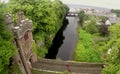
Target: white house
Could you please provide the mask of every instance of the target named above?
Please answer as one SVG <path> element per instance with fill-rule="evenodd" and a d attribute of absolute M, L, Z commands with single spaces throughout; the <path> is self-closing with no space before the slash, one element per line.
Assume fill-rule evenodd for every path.
<path fill-rule="evenodd" d="M 106 20 L 105 25 L 111 25 L 111 22 L 108 20 Z"/>

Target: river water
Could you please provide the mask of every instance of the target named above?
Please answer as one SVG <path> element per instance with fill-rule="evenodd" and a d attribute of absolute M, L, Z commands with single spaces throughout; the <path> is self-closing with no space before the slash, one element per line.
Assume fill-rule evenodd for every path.
<path fill-rule="evenodd" d="M 76 46 L 78 39 L 78 35 L 77 28 L 79 19 L 76 17 L 65 17 L 67 18 L 69 23 L 66 28 L 63 32 L 63 36 L 66 38 L 63 40 L 63 43 L 59 49 L 57 54 L 56 58 L 58 58 L 62 60 L 71 60 L 72 58 L 72 56 L 76 48 Z"/>

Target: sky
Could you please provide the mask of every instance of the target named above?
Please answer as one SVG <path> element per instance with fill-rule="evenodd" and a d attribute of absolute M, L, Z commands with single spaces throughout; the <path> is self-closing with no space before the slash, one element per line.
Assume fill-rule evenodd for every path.
<path fill-rule="evenodd" d="M 120 9 L 120 0 L 60 0 L 64 3 L 69 4 L 76 4 L 85 5 L 94 6 L 107 8 L 114 9 Z M 9 0 L 0 0 L 3 1 L 7 2 Z"/>
<path fill-rule="evenodd" d="M 0 1 L 4 2 L 3 1 L 6 3 L 10 0 L 0 0 Z"/>
<path fill-rule="evenodd" d="M 118 9 L 120 9 L 120 0 L 60 0 L 64 3 L 69 4 L 76 4 L 85 5 L 94 6 L 107 8 Z"/>

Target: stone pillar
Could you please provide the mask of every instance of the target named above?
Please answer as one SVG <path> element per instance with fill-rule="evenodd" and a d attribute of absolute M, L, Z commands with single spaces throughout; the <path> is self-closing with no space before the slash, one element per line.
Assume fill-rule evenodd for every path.
<path fill-rule="evenodd" d="M 24 21 L 24 12 L 19 12 L 18 15 L 18 23 L 20 23 L 23 19 Z"/>
<path fill-rule="evenodd" d="M 14 26 L 13 20 L 11 14 L 6 14 L 5 17 L 5 21 L 7 25 L 7 27 L 11 30 L 12 28 L 13 35 L 14 33 L 16 45 L 18 49 L 18 55 L 20 59 L 22 64 L 22 67 L 20 67 L 21 65 L 19 67 L 21 68 L 19 69 L 24 68 L 24 72 L 25 70 L 24 74 L 26 71 L 26 74 L 31 74 L 31 67 L 32 69 L 31 63 L 35 62 L 37 61 L 37 57 L 32 51 L 32 44 L 33 40 L 32 33 L 32 21 L 28 19 L 26 19 L 24 18 L 24 14 L 23 12 L 19 12 L 18 15 L 18 19 L 17 26 Z M 19 59 L 14 58 L 17 60 Z"/>
<path fill-rule="evenodd" d="M 7 27 L 11 32 L 12 30 L 12 29 L 14 26 L 14 22 L 11 14 L 5 14 L 5 19 L 4 17 L 5 21 L 5 22 L 7 26 Z"/>

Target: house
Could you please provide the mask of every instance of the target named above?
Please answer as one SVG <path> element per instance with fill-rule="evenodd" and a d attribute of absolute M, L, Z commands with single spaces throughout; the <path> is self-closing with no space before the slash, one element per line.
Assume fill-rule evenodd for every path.
<path fill-rule="evenodd" d="M 111 23 L 109 20 L 106 20 L 105 23 L 105 25 L 109 25 L 110 27 Z"/>

